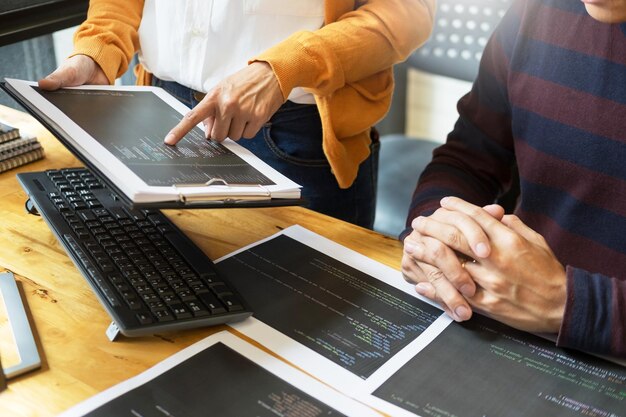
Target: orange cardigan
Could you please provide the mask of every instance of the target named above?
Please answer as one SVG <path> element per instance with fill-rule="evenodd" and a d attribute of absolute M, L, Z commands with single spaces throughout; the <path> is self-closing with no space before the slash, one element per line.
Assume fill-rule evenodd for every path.
<path fill-rule="evenodd" d="M 294 87 L 303 87 L 313 94 L 320 112 L 323 130 L 323 149 L 340 187 L 348 188 L 356 178 L 359 164 L 369 156 L 370 128 L 384 117 L 389 107 L 393 89 L 392 65 L 405 59 L 413 50 L 426 41 L 432 29 L 435 0 L 325 0 L 325 25 L 318 30 L 298 32 L 249 61 L 266 61 L 272 66 L 285 98 Z M 139 48 L 137 33 L 143 9 L 143 0 L 91 0 L 87 19 L 78 29 L 74 37 L 74 54 L 83 54 L 91 57 L 98 63 L 111 83 L 127 70 L 130 59 Z M 139 84 L 150 84 L 150 75 L 141 67 L 136 70 Z"/>

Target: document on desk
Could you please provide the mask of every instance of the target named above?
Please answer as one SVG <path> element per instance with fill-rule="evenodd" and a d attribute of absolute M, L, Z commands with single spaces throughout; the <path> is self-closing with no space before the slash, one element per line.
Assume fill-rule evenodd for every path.
<path fill-rule="evenodd" d="M 292 226 L 273 236 L 218 260 L 217 266 L 247 300 L 255 313 L 253 317 L 232 326 L 305 371 L 355 399 L 394 416 L 486 416 L 529 415 L 626 417 L 626 368 L 592 356 L 556 348 L 553 342 L 509 327 L 479 315 L 464 324 L 456 323 L 416 294 L 412 285 L 405 283 L 399 271 L 387 267 L 299 226 Z"/>
<path fill-rule="evenodd" d="M 310 417 L 319 416 L 359 416 L 372 417 L 380 415 L 367 407 L 343 395 L 230 333 L 225 331 L 210 336 L 179 352 L 144 372 L 93 397 L 62 413 L 60 417 L 88 416 L 93 417 L 127 416 L 148 417 L 198 417 L 215 416 L 226 417 L 257 416 L 261 417 L 294 416 Z"/>
<path fill-rule="evenodd" d="M 175 146 L 164 145 L 163 138 L 183 117 L 189 109 L 164 90 L 156 87 L 122 86 L 85 86 L 46 91 L 39 89 L 35 83 L 16 79 L 6 79 L 5 89 L 59 137 L 71 151 L 91 168 L 99 172 L 133 203 L 175 203 L 197 206 L 205 202 L 283 199 L 300 199 L 300 186 L 273 169 L 239 144 L 228 139 L 221 143 L 207 140 L 201 126 L 195 127 Z"/>

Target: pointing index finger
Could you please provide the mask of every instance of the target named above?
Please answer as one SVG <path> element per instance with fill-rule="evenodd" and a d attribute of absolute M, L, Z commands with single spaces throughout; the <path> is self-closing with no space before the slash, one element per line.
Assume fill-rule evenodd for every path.
<path fill-rule="evenodd" d="M 214 107 L 209 103 L 204 102 L 204 100 L 186 114 L 184 116 L 181 120 L 165 137 L 164 142 L 169 145 L 174 145 L 180 141 L 184 136 L 203 120 L 212 115 Z"/>

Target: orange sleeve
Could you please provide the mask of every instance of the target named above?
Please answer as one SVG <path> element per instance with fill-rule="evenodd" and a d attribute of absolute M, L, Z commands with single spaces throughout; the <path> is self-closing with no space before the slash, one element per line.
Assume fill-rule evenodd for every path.
<path fill-rule="evenodd" d="M 90 0 L 87 19 L 80 25 L 74 36 L 74 49 L 72 55 L 80 54 L 89 56 L 101 67 L 111 84 L 127 70 L 130 61 L 135 52 L 139 49 L 138 30 L 142 15 L 144 0 Z"/>
<path fill-rule="evenodd" d="M 328 22 L 320 30 L 298 32 L 253 59 L 270 63 L 279 81 L 283 93 L 286 98 L 294 87 L 304 87 L 310 89 L 314 94 L 323 96 L 330 94 L 347 83 L 355 83 L 381 71 L 388 69 L 394 64 L 403 60 L 415 49 L 426 41 L 432 29 L 434 10 L 434 0 L 368 0 L 357 8 L 342 15 L 335 22 Z M 327 19 L 331 13 L 327 8 Z"/>
<path fill-rule="evenodd" d="M 394 88 L 392 66 L 406 59 L 411 52 L 426 41 L 431 32 L 434 18 L 435 0 L 370 0 L 357 3 L 343 0 L 326 0 L 326 24 L 319 30 L 312 32 L 299 32 L 254 58 L 251 62 L 256 60 L 268 62 L 272 67 L 286 98 L 294 87 L 303 87 L 314 94 L 322 122 L 323 132 L 323 149 L 340 188 L 348 188 L 357 176 L 359 164 L 369 156 L 370 128 L 384 117 L 389 108 Z"/>

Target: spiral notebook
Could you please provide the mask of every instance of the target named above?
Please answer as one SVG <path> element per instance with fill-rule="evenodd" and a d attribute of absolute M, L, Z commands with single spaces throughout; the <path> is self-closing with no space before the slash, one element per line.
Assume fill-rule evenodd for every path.
<path fill-rule="evenodd" d="M 0 173 L 42 158 L 44 155 L 44 151 L 36 137 L 11 125 L 6 122 L 0 121 Z"/>
<path fill-rule="evenodd" d="M 20 133 L 18 129 L 12 126 L 7 123 L 0 120 L 0 144 L 20 137 Z"/>
<path fill-rule="evenodd" d="M 36 147 L 27 151 L 0 161 L 0 173 L 35 161 L 43 158 L 45 154 L 43 148 L 40 146 Z"/>

